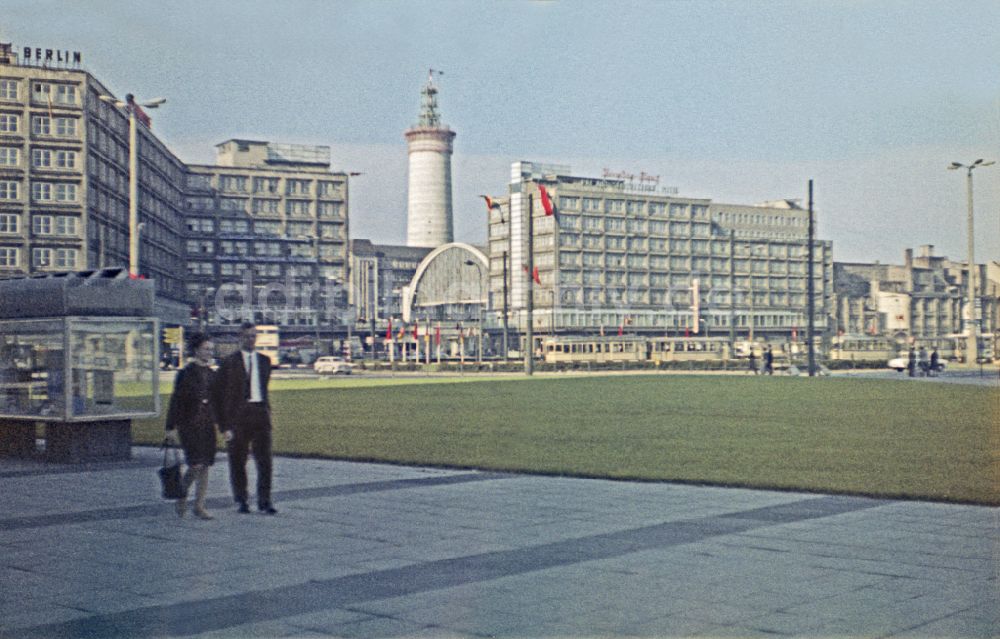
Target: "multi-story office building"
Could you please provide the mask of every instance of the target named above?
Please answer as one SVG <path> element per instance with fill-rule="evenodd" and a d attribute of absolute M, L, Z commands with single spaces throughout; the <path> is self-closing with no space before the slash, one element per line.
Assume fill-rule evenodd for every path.
<path fill-rule="evenodd" d="M 208 312 L 208 323 L 214 327 L 234 327 L 246 319 L 280 326 L 284 334 L 328 335 L 346 331 L 348 255 L 348 174 L 330 171 L 330 147 L 285 144 L 233 139 L 219 144 L 216 165 L 188 165 L 186 205 L 184 219 L 188 231 L 185 247 L 187 296 Z"/>
<path fill-rule="evenodd" d="M 434 248 L 422 247 L 374 244 L 368 239 L 351 240 L 351 271 L 350 302 L 356 313 L 356 321 L 361 326 L 383 328 L 390 318 L 398 318 L 403 314 L 402 303 L 402 290 L 410 284 L 421 262 Z"/>
<path fill-rule="evenodd" d="M 79 53 L 69 61 L 65 51 L 49 60 L 32 57 L 21 63 L 11 45 L 0 44 L 0 277 L 91 269 L 129 265 L 129 123 L 127 113 L 101 98 L 112 93 L 89 73 L 79 68 Z M 143 123 L 138 124 L 139 208 L 141 243 L 139 273 L 155 281 L 158 315 L 167 320 L 178 321 L 189 315 L 183 285 L 182 225 L 184 165 Z"/>
<path fill-rule="evenodd" d="M 533 219 L 533 269 L 538 269 L 533 302 L 536 329 L 587 334 L 626 325 L 629 332 L 705 332 L 722 336 L 734 334 L 786 339 L 803 336 L 807 322 L 808 212 L 788 200 L 756 206 L 716 204 L 707 199 L 685 198 L 619 177 L 601 178 L 571 176 L 568 167 L 518 162 L 512 165 L 510 193 L 489 214 L 490 308 L 502 308 L 505 270 L 511 326 L 524 327 L 529 275 L 527 219 L 530 211 Z M 832 247 L 830 241 L 814 241 L 815 328 L 824 332 L 832 300 Z M 550 216 L 545 213 L 541 192 L 543 186 L 554 210 Z"/>

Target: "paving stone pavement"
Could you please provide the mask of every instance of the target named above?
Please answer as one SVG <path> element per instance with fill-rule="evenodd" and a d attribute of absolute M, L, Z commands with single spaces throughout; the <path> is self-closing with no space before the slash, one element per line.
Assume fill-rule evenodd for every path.
<path fill-rule="evenodd" d="M 0 459 L 0 637 L 625 637 L 846 637 L 1000 637 L 998 508 L 656 483 L 619 482 L 287 458 L 275 459 L 275 516 L 237 514 L 232 506 L 224 455 L 212 470 L 210 499 L 215 521 L 176 517 L 172 504 L 157 498 L 158 449 L 135 448 L 131 462 L 74 466 Z"/>

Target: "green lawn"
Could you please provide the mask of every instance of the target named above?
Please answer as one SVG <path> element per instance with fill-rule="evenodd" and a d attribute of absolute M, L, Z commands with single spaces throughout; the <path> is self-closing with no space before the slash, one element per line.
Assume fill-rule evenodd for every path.
<path fill-rule="evenodd" d="M 725 376 L 639 375 L 515 379 L 428 379 L 274 381 L 275 452 L 353 459 L 601 477 L 700 482 L 727 485 L 785 488 L 1000 504 L 1000 438 L 997 433 L 998 393 L 992 388 L 846 378 L 820 379 Z M 136 440 L 151 442 L 159 440 L 163 419 L 137 423 Z"/>

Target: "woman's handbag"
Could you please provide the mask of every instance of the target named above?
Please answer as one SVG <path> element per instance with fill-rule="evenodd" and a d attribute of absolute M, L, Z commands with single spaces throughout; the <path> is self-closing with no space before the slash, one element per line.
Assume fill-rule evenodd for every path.
<path fill-rule="evenodd" d="M 167 441 L 164 441 L 163 448 L 164 452 L 163 465 L 158 472 L 162 486 L 162 495 L 164 499 L 169 499 L 174 500 L 186 498 L 186 492 L 183 485 L 181 469 L 181 462 L 180 455 L 177 448 L 169 445 Z M 173 450 L 173 459 L 168 461 L 168 450 Z"/>

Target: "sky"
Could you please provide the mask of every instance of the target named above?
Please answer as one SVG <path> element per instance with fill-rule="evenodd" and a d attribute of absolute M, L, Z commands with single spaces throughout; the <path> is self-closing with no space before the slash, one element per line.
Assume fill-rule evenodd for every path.
<path fill-rule="evenodd" d="M 131 91 L 140 99 L 168 98 L 153 115 L 155 133 L 185 162 L 213 163 L 217 142 L 240 138 L 331 146 L 333 170 L 363 173 L 351 181 L 350 236 L 388 244 L 405 244 L 407 154 L 403 132 L 416 122 L 429 67 L 445 72 L 438 80 L 441 121 L 457 132 L 452 168 L 455 240 L 484 244 L 487 217 L 479 194 L 505 195 L 511 162 L 525 160 L 569 165 L 574 175 L 599 176 L 603 169 L 655 175 L 681 195 L 734 204 L 806 198 L 808 179 L 813 179 L 819 238 L 833 241 L 835 261 L 902 262 L 904 249 L 932 243 L 938 255 L 967 259 L 966 172 L 945 170 L 952 161 L 1000 160 L 1000 2 L 842 0 L 634 2 L 603 0 L 501 2 L 258 0 L 1 0 L 0 42 L 83 52 L 83 66 L 119 97 Z M 1000 260 L 1000 164 L 974 171 L 976 261 Z"/>

